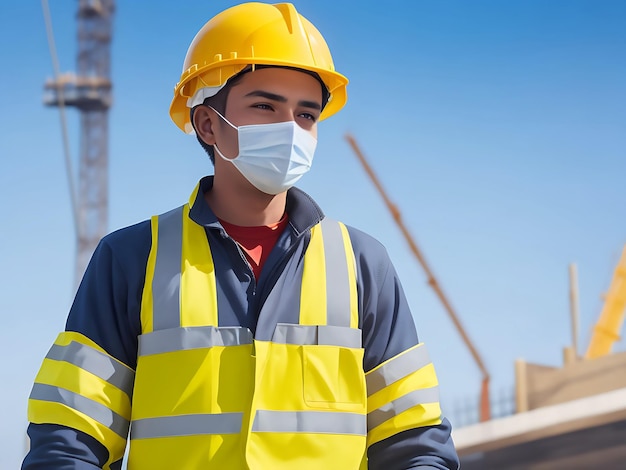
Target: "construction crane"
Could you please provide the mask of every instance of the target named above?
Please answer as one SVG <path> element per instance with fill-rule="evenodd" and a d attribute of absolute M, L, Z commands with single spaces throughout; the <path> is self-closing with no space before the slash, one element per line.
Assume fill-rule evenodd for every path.
<path fill-rule="evenodd" d="M 114 0 L 78 0 L 78 39 L 77 72 L 60 75 L 55 69 L 55 78 L 45 82 L 44 104 L 48 106 L 58 106 L 63 114 L 65 106 L 76 107 L 80 113 L 80 145 L 78 194 L 74 192 L 73 175 L 70 171 L 70 189 L 77 242 L 76 246 L 75 279 L 76 284 L 81 279 L 87 264 L 99 240 L 106 234 L 108 223 L 108 111 L 112 103 L 112 86 L 110 78 L 110 46 L 112 34 L 112 22 L 114 10 Z M 44 12 L 50 40 L 51 34 L 51 24 L 46 2 L 44 2 Z M 69 147 L 66 143 L 66 155 Z"/>
<path fill-rule="evenodd" d="M 592 359 L 605 356 L 611 353 L 614 343 L 620 339 L 620 333 L 626 314 L 626 245 L 616 268 L 608 291 L 606 294 L 602 310 L 598 319 L 594 327 L 592 336 L 587 350 L 585 356 L 586 359 Z"/>
<path fill-rule="evenodd" d="M 345 137 L 351 147 L 370 178 L 381 195 L 392 216 L 408 243 L 412 252 L 416 257 L 427 275 L 428 283 L 433 289 L 442 303 L 445 309 L 470 352 L 482 374 L 482 379 L 479 408 L 479 413 L 480 421 L 488 421 L 490 417 L 489 383 L 490 377 L 484 364 L 477 350 L 472 343 L 469 338 L 459 319 L 436 279 L 425 258 L 419 249 L 413 238 L 404 224 L 397 206 L 393 204 L 387 195 L 377 177 L 361 151 L 354 138 L 350 135 L 346 135 Z"/>

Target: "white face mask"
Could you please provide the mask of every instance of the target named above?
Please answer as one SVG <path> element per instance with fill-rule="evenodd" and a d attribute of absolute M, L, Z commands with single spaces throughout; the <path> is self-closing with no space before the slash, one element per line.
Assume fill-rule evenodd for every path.
<path fill-rule="evenodd" d="M 233 164 L 249 182 L 262 192 L 274 195 L 285 191 L 294 185 L 311 167 L 317 140 L 308 132 L 293 121 L 267 124 L 236 126 L 231 123 L 215 109 L 211 108 L 227 123 L 238 132 L 239 155 L 234 158 L 226 158 L 221 152 L 216 145 L 213 146 L 217 154 L 223 159 Z"/>

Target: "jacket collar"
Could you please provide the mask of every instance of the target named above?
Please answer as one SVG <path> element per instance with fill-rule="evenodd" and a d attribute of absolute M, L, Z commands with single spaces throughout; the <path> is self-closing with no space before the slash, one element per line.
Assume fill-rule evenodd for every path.
<path fill-rule="evenodd" d="M 303 191 L 294 187 L 287 191 L 286 205 L 286 209 L 289 219 L 289 225 L 298 237 L 307 232 L 324 218 L 324 214 L 313 198 Z M 221 224 L 204 199 L 204 194 L 212 189 L 213 183 L 213 175 L 202 178 L 192 193 L 189 200 L 190 208 L 190 218 L 195 222 L 205 227 L 223 230 Z"/>

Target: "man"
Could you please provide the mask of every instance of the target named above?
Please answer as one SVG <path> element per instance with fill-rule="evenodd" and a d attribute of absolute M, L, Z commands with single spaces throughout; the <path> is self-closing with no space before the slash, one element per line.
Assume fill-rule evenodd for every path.
<path fill-rule="evenodd" d="M 62 333 L 50 350 L 35 381 L 29 402 L 31 449 L 22 468 L 120 469 L 130 427 L 128 469 L 357 469 L 458 468 L 449 422 L 442 417 L 437 394 L 437 380 L 424 345 L 418 342 L 411 315 L 399 281 L 383 246 L 365 234 L 326 218 L 310 197 L 292 186 L 310 168 L 316 143 L 318 121 L 335 113 L 345 104 L 347 79 L 335 71 L 327 45 L 318 31 L 289 4 L 245 3 L 221 12 L 203 27 L 190 46 L 170 110 L 173 121 L 186 132 L 194 132 L 214 163 L 214 176 L 202 179 L 185 205 L 143 223 L 114 232 L 101 241 L 87 269 Z"/>

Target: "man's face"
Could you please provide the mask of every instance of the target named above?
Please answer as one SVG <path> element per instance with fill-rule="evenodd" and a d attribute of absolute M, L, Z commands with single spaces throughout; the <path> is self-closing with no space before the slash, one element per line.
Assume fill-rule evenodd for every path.
<path fill-rule="evenodd" d="M 317 138 L 317 124 L 322 106 L 322 89 L 318 80 L 306 73 L 288 69 L 271 67 L 259 69 L 245 74 L 229 91 L 224 115 L 235 126 L 293 121 Z M 223 155 L 231 159 L 238 155 L 237 131 L 216 116 L 217 122 L 212 119 L 216 142 Z"/>

